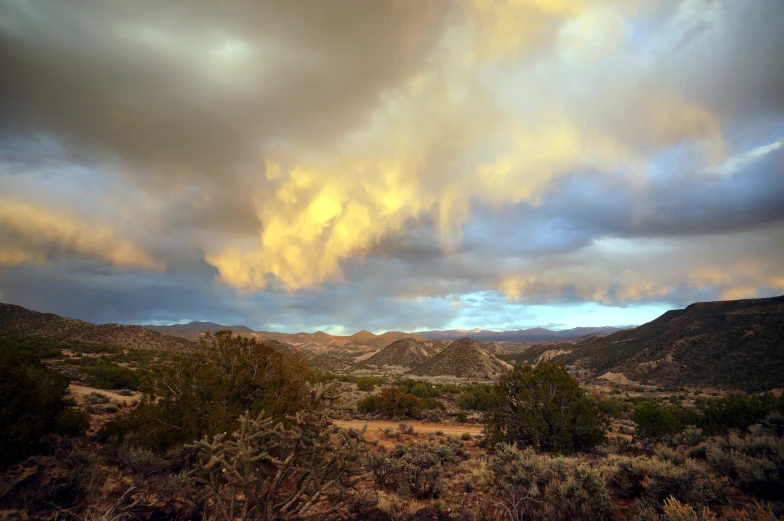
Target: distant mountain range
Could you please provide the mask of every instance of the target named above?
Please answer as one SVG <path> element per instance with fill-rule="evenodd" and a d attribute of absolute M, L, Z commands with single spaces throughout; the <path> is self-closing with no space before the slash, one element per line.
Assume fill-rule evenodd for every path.
<path fill-rule="evenodd" d="M 161 333 L 181 337 L 197 342 L 201 334 L 208 332 L 213 333 L 220 330 L 231 330 L 236 334 L 253 336 L 265 340 L 269 339 L 289 343 L 293 345 L 322 344 L 345 347 L 349 344 L 357 346 L 383 347 L 403 338 L 453 341 L 462 338 L 469 338 L 480 341 L 491 342 L 530 342 L 550 340 L 564 340 L 575 339 L 591 335 L 606 335 L 622 330 L 622 328 L 610 327 L 581 327 L 556 331 L 543 328 L 534 328 L 511 331 L 494 331 L 481 329 L 465 330 L 438 330 L 409 333 L 394 331 L 384 333 L 379 335 L 363 330 L 349 336 L 337 336 L 318 331 L 314 333 L 283 333 L 263 331 L 255 331 L 244 325 L 223 325 L 210 322 L 192 322 L 185 324 L 178 324 L 165 326 L 155 325 L 141 326 Z"/>
<path fill-rule="evenodd" d="M 316 351 L 324 350 L 330 346 L 345 349 L 360 349 L 370 347 L 384 347 L 397 340 L 408 338 L 421 340 L 424 338 L 416 334 L 394 331 L 387 332 L 377 335 L 366 330 L 362 330 L 349 336 L 342 336 L 330 335 L 321 331 L 313 333 L 283 333 L 263 331 L 255 331 L 243 325 L 228 326 L 209 322 L 191 322 L 186 324 L 162 325 L 147 325 L 141 326 L 163 334 L 178 336 L 197 342 L 203 333 L 214 333 L 221 330 L 230 330 L 235 334 L 254 337 L 260 340 L 273 340 Z"/>
<path fill-rule="evenodd" d="M 551 330 L 544 328 L 535 328 L 507 331 L 495 331 L 480 329 L 464 330 L 460 329 L 454 330 L 438 330 L 417 332 L 416 334 L 424 338 L 436 340 L 453 340 L 465 337 L 480 341 L 495 342 L 523 342 L 574 339 L 596 334 L 605 335 L 614 333 L 623 329 L 622 328 L 603 326 L 605 327 L 580 327 L 563 330 Z"/>
<path fill-rule="evenodd" d="M 696 303 L 682 309 L 669 311 L 643 326 L 620 330 L 602 327 L 552 331 L 541 328 L 502 332 L 480 330 L 464 331 L 431 331 L 419 333 L 389 332 L 379 336 L 364 330 L 349 336 L 332 336 L 323 332 L 291 334 L 255 331 L 243 326 L 227 326 L 210 322 L 197 322 L 169 326 L 97 325 L 48 313 L 41 313 L 13 305 L 0 304 L 0 338 L 7 335 L 26 335 L 144 349 L 175 351 L 194 349 L 202 333 L 230 329 L 236 333 L 256 338 L 277 349 L 294 353 L 314 365 L 340 372 L 393 370 L 423 376 L 452 376 L 476 379 L 496 377 L 512 363 L 533 363 L 550 360 L 590 371 L 597 377 L 634 384 L 723 386 L 751 391 L 784 388 L 784 296 L 770 298 Z"/>

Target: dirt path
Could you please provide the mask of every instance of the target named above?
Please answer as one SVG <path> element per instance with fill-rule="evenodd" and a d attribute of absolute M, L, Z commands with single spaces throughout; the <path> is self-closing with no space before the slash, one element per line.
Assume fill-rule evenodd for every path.
<path fill-rule="evenodd" d="M 416 433 L 432 433 L 440 431 L 446 434 L 459 435 L 464 433 L 475 434 L 481 434 L 484 429 L 480 426 L 444 425 L 432 423 L 426 423 L 414 420 L 404 422 L 413 426 Z M 334 424 L 344 428 L 351 428 L 360 429 L 366 425 L 368 432 L 390 428 L 399 429 L 400 422 L 387 421 L 381 420 L 331 420 Z"/>
<path fill-rule="evenodd" d="M 115 392 L 90 387 L 77 384 L 71 383 L 69 387 L 70 392 L 75 395 L 87 395 L 94 392 L 101 394 L 113 400 L 129 403 L 134 400 L 138 399 L 138 395 L 128 396 L 124 396 Z"/>

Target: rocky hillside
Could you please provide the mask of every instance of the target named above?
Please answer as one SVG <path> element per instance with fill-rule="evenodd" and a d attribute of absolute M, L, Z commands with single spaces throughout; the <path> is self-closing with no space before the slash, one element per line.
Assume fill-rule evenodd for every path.
<path fill-rule="evenodd" d="M 208 332 L 213 334 L 222 330 L 231 330 L 235 335 L 238 334 L 245 336 L 254 334 L 253 330 L 245 326 L 239 325 L 229 326 L 208 322 L 202 322 L 196 321 L 185 324 L 163 325 L 164 326 L 154 325 L 144 325 L 142 327 L 167 335 L 181 337 L 194 342 L 198 342 L 201 335 Z"/>
<path fill-rule="evenodd" d="M 671 310 L 651 322 L 635 328 L 600 337 L 589 338 L 563 347 L 565 352 L 552 357 L 554 361 L 591 368 L 598 376 L 608 372 L 621 374 L 633 381 L 655 384 L 695 384 L 725 386 L 753 391 L 784 387 L 784 296 L 774 298 L 697 303 L 680 310 Z M 538 353 L 533 350 L 525 353 L 530 357 Z"/>
<path fill-rule="evenodd" d="M 195 348 L 195 344 L 183 338 L 165 335 L 140 326 L 111 324 L 98 325 L 49 313 L 36 312 L 16 305 L 0 304 L 0 335 L 15 335 L 34 336 L 115 346 L 128 349 L 142 349 L 172 351 L 178 351 Z"/>
<path fill-rule="evenodd" d="M 421 365 L 429 359 L 442 351 L 448 343 L 440 341 L 423 341 L 410 338 L 403 338 L 392 343 L 368 359 L 364 360 L 364 364 L 376 366 L 398 366 L 410 368 L 414 368 Z"/>
<path fill-rule="evenodd" d="M 380 335 L 363 330 L 349 336 L 342 336 L 330 335 L 321 331 L 313 333 L 284 333 L 264 331 L 255 331 L 244 325 L 227 326 L 210 322 L 200 322 L 196 321 L 185 324 L 177 324 L 168 326 L 146 325 L 142 327 L 165 334 L 181 337 L 196 342 L 201 334 L 208 332 L 214 333 L 220 330 L 230 330 L 235 334 L 256 338 L 260 340 L 272 340 L 293 346 L 304 352 L 321 352 L 325 353 L 337 351 L 354 352 L 362 351 L 367 352 L 371 348 L 382 348 L 400 339 L 409 338 L 420 340 L 425 340 L 415 334 L 396 331 L 386 332 Z"/>
<path fill-rule="evenodd" d="M 462 338 L 453 342 L 442 351 L 411 371 L 409 374 L 423 376 L 453 376 L 474 379 L 492 379 L 507 371 L 511 366 L 505 362 L 501 361 L 488 351 L 482 343 L 466 338 Z"/>

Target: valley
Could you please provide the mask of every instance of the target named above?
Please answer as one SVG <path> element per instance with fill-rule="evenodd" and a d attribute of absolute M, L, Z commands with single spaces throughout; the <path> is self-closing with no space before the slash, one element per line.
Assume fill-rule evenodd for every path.
<path fill-rule="evenodd" d="M 279 427 L 242 419 L 262 438 L 314 436 L 352 462 L 343 477 L 354 479 L 342 507 L 350 520 L 415 521 L 422 519 L 496 521 L 507 519 L 502 508 L 516 498 L 503 484 L 520 478 L 510 470 L 522 465 L 542 483 L 541 503 L 565 520 L 572 508 L 590 508 L 592 519 L 644 521 L 640 510 L 672 498 L 685 511 L 693 504 L 708 505 L 720 520 L 748 519 L 773 521 L 784 506 L 775 496 L 784 490 L 775 476 L 760 470 L 763 489 L 752 488 L 741 466 L 729 471 L 719 463 L 731 456 L 762 469 L 783 464 L 775 450 L 782 442 L 781 415 L 784 411 L 781 329 L 782 298 L 695 304 L 638 327 L 602 334 L 594 331 L 581 338 L 492 341 L 462 337 L 453 340 L 399 332 L 377 335 L 364 331 L 340 338 L 321 333 L 278 334 L 208 323 L 150 327 L 93 324 L 0 304 L 0 354 L 21 353 L 43 360 L 36 370 L 63 383 L 66 408 L 85 418 L 84 430 L 48 436 L 48 450 L 5 466 L 0 494 L 0 513 L 7 518 L 49 519 L 53 512 L 41 494 L 61 493 L 76 485 L 81 492 L 57 503 L 92 515 L 116 502 L 123 519 L 147 519 L 145 512 L 182 518 L 203 516 L 202 502 L 209 489 L 177 477 L 182 468 L 195 477 L 208 471 L 194 459 L 184 462 L 178 454 L 200 435 L 213 433 L 216 425 L 236 425 L 245 411 L 274 411 Z M 538 378 L 547 384 L 547 395 L 560 387 L 596 421 L 596 435 L 552 458 L 543 442 L 530 440 L 524 451 L 498 441 L 494 418 L 508 418 L 509 385 L 535 386 Z M 576 486 L 586 471 L 598 481 L 598 496 L 571 500 L 558 494 L 561 486 Z M 547 441 L 555 416 L 529 417 L 524 425 L 546 427 L 538 436 Z M 285 449 L 292 458 L 312 458 L 293 446 Z M 546 414 L 550 406 L 538 405 L 525 414 Z M 100 478 L 100 483 L 82 482 L 83 471 Z M 649 484 L 640 489 L 627 483 L 645 478 Z M 556 465 L 563 477 L 552 481 Z M 774 452 L 753 452 L 763 445 Z"/>

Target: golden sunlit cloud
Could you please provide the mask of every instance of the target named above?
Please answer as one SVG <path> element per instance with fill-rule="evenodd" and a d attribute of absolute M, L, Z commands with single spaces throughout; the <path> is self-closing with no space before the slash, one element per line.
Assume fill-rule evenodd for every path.
<path fill-rule="evenodd" d="M 158 270 L 162 270 L 165 266 L 154 259 L 140 247 L 121 237 L 117 230 L 106 224 L 88 223 L 68 214 L 25 202 L 7 199 L 0 199 L 0 236 L 4 237 L 3 243 L 0 247 L 0 264 L 10 266 L 26 263 L 44 263 L 55 256 L 94 259 L 106 261 L 117 266 Z"/>

